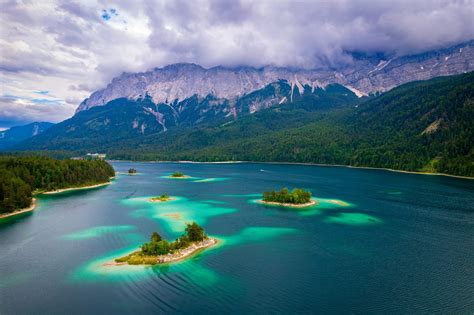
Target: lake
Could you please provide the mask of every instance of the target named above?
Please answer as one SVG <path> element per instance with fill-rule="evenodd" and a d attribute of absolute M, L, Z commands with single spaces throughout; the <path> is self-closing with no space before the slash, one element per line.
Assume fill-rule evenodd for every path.
<path fill-rule="evenodd" d="M 473 314 L 474 308 L 474 181 L 440 176 L 427 176 L 354 168 L 267 164 L 197 164 L 113 162 L 115 169 L 120 172 L 112 184 L 102 188 L 39 197 L 39 207 L 33 213 L 0 222 L 0 314 L 38 314 L 199 313 L 263 313 L 386 314 L 414 313 Z M 155 231 L 171 241 L 182 233 L 186 221 L 201 224 L 209 234 L 220 239 L 219 245 L 181 262 L 165 266 L 103 266 L 108 262 L 135 249 Z M 293 209 L 262 205 L 255 202 L 263 191 L 283 187 L 309 189 L 320 203 L 307 209 Z M 163 193 L 175 196 L 176 200 L 165 203 L 150 203 L 147 199 Z M 179 180 L 166 178 L 173 171 L 180 171 L 192 178 Z M 139 175 L 131 176 L 124 173 L 133 166 Z"/>

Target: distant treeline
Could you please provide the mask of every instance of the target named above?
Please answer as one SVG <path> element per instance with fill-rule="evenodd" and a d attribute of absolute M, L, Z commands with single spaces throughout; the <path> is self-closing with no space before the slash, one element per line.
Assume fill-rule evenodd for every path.
<path fill-rule="evenodd" d="M 77 187 L 101 183 L 109 181 L 110 177 L 114 176 L 114 170 L 112 166 L 105 161 L 97 160 L 92 161 L 72 160 L 60 160 L 44 157 L 14 157 L 2 156 L 0 159 L 0 213 L 6 213 L 30 206 L 32 199 L 32 193 L 35 191 L 47 191 L 71 187 Z"/>

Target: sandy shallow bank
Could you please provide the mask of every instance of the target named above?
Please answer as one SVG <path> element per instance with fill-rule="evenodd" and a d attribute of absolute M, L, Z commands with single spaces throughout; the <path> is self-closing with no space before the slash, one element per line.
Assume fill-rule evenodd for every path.
<path fill-rule="evenodd" d="M 153 202 L 160 203 L 176 200 L 176 198 L 172 197 L 170 197 L 165 200 L 160 200 L 158 196 L 158 198 L 153 197 L 148 199 L 150 200 L 148 201 Z"/>
<path fill-rule="evenodd" d="M 0 219 L 6 218 L 21 214 L 33 211 L 36 207 L 37 203 L 37 200 L 34 198 L 32 198 L 32 201 L 30 206 L 26 208 L 20 209 L 10 213 L 2 214 L 0 215 Z"/>
<path fill-rule="evenodd" d="M 194 177 L 187 175 L 179 176 L 179 177 L 168 175 L 170 176 L 165 176 L 166 178 L 175 179 L 190 179 Z"/>
<path fill-rule="evenodd" d="M 218 243 L 217 239 L 210 237 L 200 242 L 194 242 L 189 246 L 183 249 L 179 250 L 172 254 L 160 255 L 156 256 L 156 264 L 162 264 L 176 262 L 187 258 L 200 251 L 215 245 Z M 120 262 L 112 261 L 104 264 L 104 266 L 115 266 L 128 265 L 128 262 Z"/>
<path fill-rule="evenodd" d="M 285 207 L 302 208 L 316 205 L 318 202 L 315 200 L 311 200 L 310 202 L 302 204 L 281 203 L 275 202 L 271 202 L 260 200 L 258 200 L 257 203 L 259 203 L 268 205 L 283 206 Z"/>

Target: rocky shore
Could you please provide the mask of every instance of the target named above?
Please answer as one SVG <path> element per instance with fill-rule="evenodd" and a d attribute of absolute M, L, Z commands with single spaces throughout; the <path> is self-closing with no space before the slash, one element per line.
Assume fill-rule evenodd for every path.
<path fill-rule="evenodd" d="M 317 205 L 318 202 L 315 200 L 311 200 L 310 202 L 302 204 L 283 203 L 275 202 L 271 202 L 262 200 L 258 200 L 257 202 L 262 204 L 278 206 L 289 207 L 298 208 L 302 208 Z"/>
<path fill-rule="evenodd" d="M 149 265 L 162 264 L 176 262 L 191 256 L 199 251 L 217 244 L 217 239 L 209 237 L 199 242 L 193 242 L 187 247 L 165 255 L 149 256 L 141 255 L 139 251 L 135 252 L 123 257 L 116 259 L 112 262 L 108 262 L 103 265 L 108 266 L 133 265 Z"/>
<path fill-rule="evenodd" d="M 196 242 L 191 244 L 191 245 L 172 254 L 162 255 L 157 256 L 157 264 L 168 263 L 178 261 L 187 257 L 202 249 L 210 247 L 216 244 L 217 240 L 213 238 L 208 238 L 200 242 Z"/>

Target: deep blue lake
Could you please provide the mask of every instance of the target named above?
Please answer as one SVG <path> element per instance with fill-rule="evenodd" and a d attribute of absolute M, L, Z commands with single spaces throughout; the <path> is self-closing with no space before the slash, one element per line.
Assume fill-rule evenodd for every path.
<path fill-rule="evenodd" d="M 0 314 L 92 314 L 151 313 L 302 313 L 349 314 L 474 314 L 474 181 L 440 176 L 426 176 L 375 170 L 295 165 L 259 164 L 190 164 L 113 162 L 114 167 L 119 173 L 112 184 L 102 188 L 39 197 L 39 206 L 33 213 L 0 222 Z M 220 239 L 219 245 L 182 262 L 165 266 L 108 266 L 104 264 L 138 247 L 154 231 L 171 240 L 182 234 L 186 221 L 200 223 L 209 234 Z M 264 191 L 282 187 L 308 189 L 319 202 L 317 206 L 302 210 L 260 205 L 256 201 Z M 176 200 L 165 203 L 150 203 L 149 198 L 163 193 L 175 196 Z M 165 177 L 176 170 L 192 177 L 178 180 Z M 132 177 L 124 173 L 133 166 L 140 173 Z"/>

